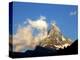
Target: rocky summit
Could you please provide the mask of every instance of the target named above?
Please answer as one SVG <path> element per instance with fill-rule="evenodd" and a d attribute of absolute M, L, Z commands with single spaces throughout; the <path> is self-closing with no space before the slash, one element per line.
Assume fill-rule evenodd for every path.
<path fill-rule="evenodd" d="M 48 32 L 48 33 L 47 37 L 42 40 L 41 39 L 40 46 L 49 48 L 58 49 L 56 50 L 61 49 L 62 49 L 66 48 L 72 44 L 72 40 L 70 38 L 66 38 L 61 32 L 58 26 L 54 23 L 54 25 L 53 23 L 50 29 Z"/>

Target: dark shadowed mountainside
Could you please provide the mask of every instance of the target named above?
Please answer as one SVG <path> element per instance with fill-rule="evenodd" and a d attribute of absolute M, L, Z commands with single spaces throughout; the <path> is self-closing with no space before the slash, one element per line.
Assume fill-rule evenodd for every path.
<path fill-rule="evenodd" d="M 44 56 L 48 56 L 61 55 L 67 55 L 78 54 L 78 40 L 74 41 L 76 42 L 72 42 L 74 43 L 70 46 L 66 48 L 57 50 L 49 48 L 48 48 L 37 46 L 35 50 L 29 50 L 23 53 L 21 52 L 15 52 L 9 51 L 9 56 L 13 58 L 17 58 L 30 57 L 37 57 Z"/>
<path fill-rule="evenodd" d="M 70 53 L 70 55 L 74 54 L 78 54 L 78 40 L 74 41 L 76 42 L 72 42 L 74 43 L 70 46 L 66 48 L 58 50 L 56 51 L 58 52 L 57 55 L 69 55 Z"/>
<path fill-rule="evenodd" d="M 37 47 L 36 49 L 32 51 L 31 49 L 31 51 L 29 50 L 24 53 L 20 52 L 11 52 L 10 50 L 9 56 L 13 58 L 18 58 L 29 57 L 33 57 L 46 56 L 52 56 L 57 54 L 57 51 L 54 49 L 46 48 L 38 46 Z"/>

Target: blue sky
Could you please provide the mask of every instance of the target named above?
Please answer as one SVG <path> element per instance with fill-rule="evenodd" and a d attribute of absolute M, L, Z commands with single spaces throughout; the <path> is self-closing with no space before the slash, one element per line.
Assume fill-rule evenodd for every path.
<path fill-rule="evenodd" d="M 44 16 L 48 19 L 46 20 L 49 26 L 50 26 L 50 22 L 53 21 L 55 21 L 61 30 L 62 32 L 65 36 L 70 38 L 74 40 L 77 39 L 77 35 L 78 31 L 77 30 L 78 28 L 77 27 L 78 23 L 77 14 L 78 13 L 77 10 L 78 7 L 74 5 L 63 5 L 49 4 L 36 4 L 38 3 L 34 4 L 36 3 L 32 3 L 18 2 L 14 2 L 13 5 L 13 22 L 14 22 L 13 26 L 13 30 L 14 32 L 12 33 L 15 33 L 19 24 L 22 25 L 23 25 L 23 22 L 28 18 L 35 20 L 36 19 L 40 17 L 40 16 Z"/>

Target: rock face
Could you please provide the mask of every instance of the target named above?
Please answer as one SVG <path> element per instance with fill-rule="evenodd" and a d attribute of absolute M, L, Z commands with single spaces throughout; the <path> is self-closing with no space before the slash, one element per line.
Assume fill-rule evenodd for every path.
<path fill-rule="evenodd" d="M 52 24 L 50 31 L 49 29 L 48 36 L 46 38 L 41 41 L 40 46 L 45 47 L 58 49 L 61 48 L 59 49 L 63 49 L 71 45 L 72 43 L 71 39 L 70 38 L 66 38 L 65 35 L 64 37 L 60 30 L 58 26 L 54 23 L 55 24 Z"/>

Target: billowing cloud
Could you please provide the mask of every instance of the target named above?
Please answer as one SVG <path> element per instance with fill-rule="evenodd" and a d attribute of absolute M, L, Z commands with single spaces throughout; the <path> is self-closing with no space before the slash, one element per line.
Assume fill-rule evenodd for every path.
<path fill-rule="evenodd" d="M 19 25 L 20 28 L 18 28 L 16 33 L 17 34 L 13 35 L 13 43 L 12 41 L 13 47 L 13 51 L 18 52 L 25 52 L 27 50 L 31 50 L 29 49 L 34 50 L 37 45 L 38 45 L 40 41 L 46 37 L 47 37 L 47 27 L 48 25 L 46 21 L 46 17 L 42 16 L 38 19 L 37 19 L 34 21 L 30 19 L 26 19 L 29 21 L 25 22 L 22 23 L 26 24 L 28 22 L 28 24 L 26 26 L 22 27 Z M 39 30 L 39 34 L 38 32 L 34 38 L 33 33 L 35 33 L 35 30 L 32 34 L 33 29 L 35 29 Z"/>
<path fill-rule="evenodd" d="M 40 32 L 37 36 L 41 37 L 41 39 L 47 36 L 47 29 L 48 25 L 46 21 L 45 22 L 46 17 L 41 16 L 40 18 L 35 21 L 29 20 L 31 19 L 28 20 L 30 25 L 32 28 L 36 28 L 36 29 L 40 30 Z"/>
<path fill-rule="evenodd" d="M 30 45 L 32 40 L 33 40 L 31 28 L 30 26 L 26 26 L 26 27 L 19 28 L 16 33 L 13 37 L 13 46 L 16 48 L 13 50 L 18 52 L 27 47 L 28 49 Z"/>
<path fill-rule="evenodd" d="M 45 21 L 45 17 L 42 17 L 38 19 L 35 21 L 31 21 L 33 20 L 28 19 L 30 25 L 34 28 L 41 29 L 39 30 L 47 29 L 47 22 Z"/>

